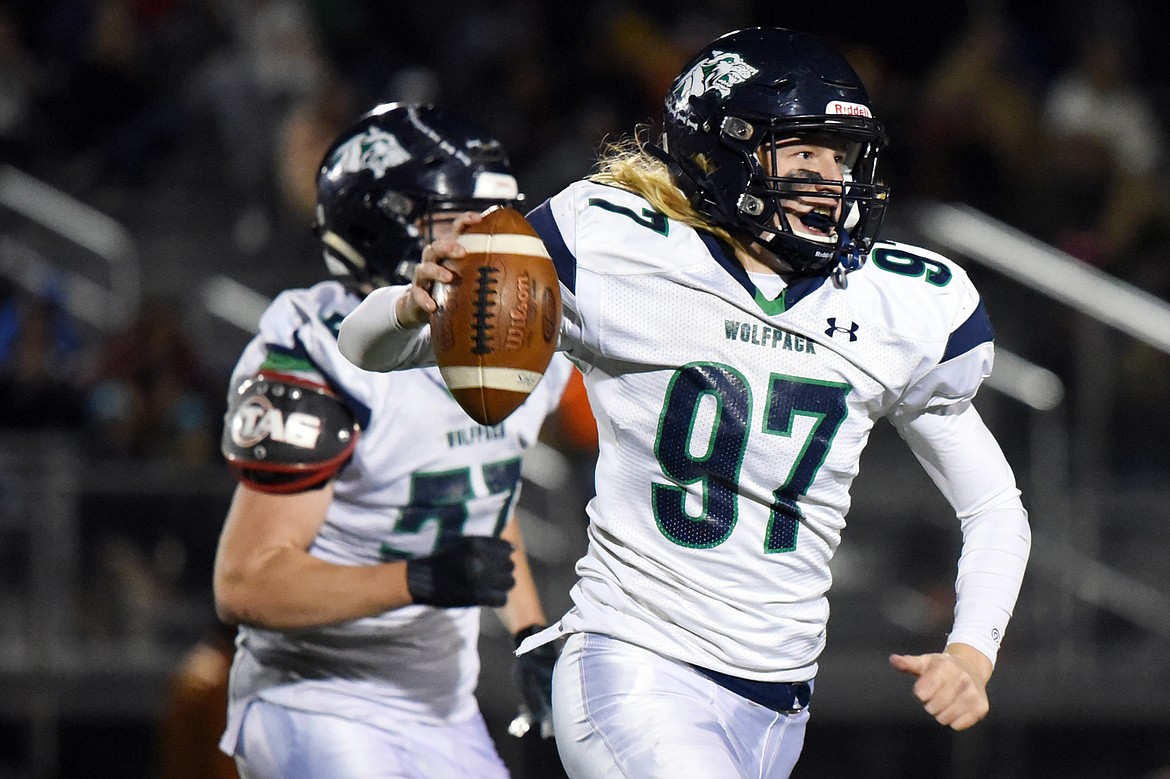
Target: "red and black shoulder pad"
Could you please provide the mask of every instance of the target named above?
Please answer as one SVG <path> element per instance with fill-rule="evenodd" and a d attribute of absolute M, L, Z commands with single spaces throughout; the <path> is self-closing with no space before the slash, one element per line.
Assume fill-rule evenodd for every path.
<path fill-rule="evenodd" d="M 251 488 L 266 493 L 296 493 L 324 486 L 352 456 L 360 429 L 351 410 L 328 386 L 286 374 L 261 372 L 242 381 L 232 394 L 226 416 L 220 450 L 239 480 Z"/>

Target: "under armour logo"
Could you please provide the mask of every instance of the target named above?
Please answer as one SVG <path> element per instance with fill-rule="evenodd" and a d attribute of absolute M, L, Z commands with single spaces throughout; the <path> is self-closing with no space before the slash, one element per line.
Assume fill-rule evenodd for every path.
<path fill-rule="evenodd" d="M 858 340 L 856 333 L 861 325 L 855 322 L 851 322 L 848 328 L 838 326 L 836 317 L 830 317 L 826 320 L 829 326 L 824 333 L 832 338 L 836 332 L 848 333 L 850 342 Z"/>

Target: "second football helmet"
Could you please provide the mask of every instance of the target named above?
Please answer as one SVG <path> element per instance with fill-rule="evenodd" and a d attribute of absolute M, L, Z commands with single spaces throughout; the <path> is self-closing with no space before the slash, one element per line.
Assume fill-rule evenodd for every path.
<path fill-rule="evenodd" d="M 877 158 L 887 139 L 880 123 L 874 119 L 864 85 L 842 55 L 810 35 L 778 28 L 751 28 L 726 34 L 704 48 L 684 67 L 665 97 L 664 144 L 678 182 L 699 212 L 717 224 L 734 231 L 746 231 L 797 274 L 825 276 L 839 267 L 846 271 L 859 267 L 870 248 L 884 216 L 888 188 L 876 181 Z M 804 177 L 774 175 L 762 163 L 760 154 L 770 152 L 777 141 L 812 135 L 846 140 L 845 181 L 818 189 L 818 196 L 827 190 L 842 202 L 835 222 L 819 212 L 806 215 L 800 220 L 817 231 L 795 229 L 783 209 L 784 200 L 797 198 L 816 182 Z"/>
<path fill-rule="evenodd" d="M 418 230 L 419 219 L 439 211 L 481 211 L 493 205 L 514 205 L 521 197 L 502 144 L 491 135 L 436 107 L 386 102 L 365 114 L 343 131 L 325 153 L 317 177 L 318 202 L 314 230 L 323 245 L 326 265 L 332 274 L 353 284 L 377 286 L 409 282 L 427 237 Z"/>

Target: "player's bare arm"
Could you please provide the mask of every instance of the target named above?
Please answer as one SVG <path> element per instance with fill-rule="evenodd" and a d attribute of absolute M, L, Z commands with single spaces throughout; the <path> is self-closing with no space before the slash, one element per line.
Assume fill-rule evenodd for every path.
<path fill-rule="evenodd" d="M 290 495 L 266 494 L 241 485 L 236 489 L 219 544 L 214 571 L 214 589 L 217 612 L 223 621 L 273 629 L 294 629 L 336 623 L 399 608 L 412 602 L 406 579 L 406 562 L 396 562 L 373 566 L 344 566 L 331 564 L 310 555 L 307 551 L 325 518 L 325 511 L 333 496 L 332 485 Z"/>
<path fill-rule="evenodd" d="M 509 633 L 513 635 L 527 627 L 547 624 L 547 618 L 541 606 L 529 564 L 518 521 L 514 515 L 499 536 L 512 544 L 514 548 L 512 555 L 516 584 L 509 594 L 505 606 L 497 610 L 497 614 Z"/>

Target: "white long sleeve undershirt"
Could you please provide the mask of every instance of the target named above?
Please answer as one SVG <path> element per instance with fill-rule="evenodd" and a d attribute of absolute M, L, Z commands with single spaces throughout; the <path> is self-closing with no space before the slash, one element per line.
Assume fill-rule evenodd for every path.
<path fill-rule="evenodd" d="M 956 413 L 920 413 L 891 419 L 932 480 L 954 509 L 961 524 L 963 542 L 958 566 L 954 625 L 947 644 L 964 643 L 975 647 L 994 662 L 1022 583 L 1031 544 L 1030 526 L 1010 467 L 997 442 L 973 406 L 966 404 Z"/>
<path fill-rule="evenodd" d="M 404 285 L 374 289 L 344 320 L 338 333 L 338 346 L 343 356 L 355 365 L 369 371 L 386 372 L 400 368 L 434 364 L 433 352 L 430 347 L 429 326 L 415 328 L 403 327 L 397 319 L 396 308 L 398 301 L 411 287 Z"/>

